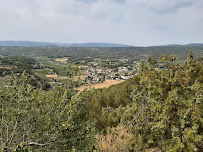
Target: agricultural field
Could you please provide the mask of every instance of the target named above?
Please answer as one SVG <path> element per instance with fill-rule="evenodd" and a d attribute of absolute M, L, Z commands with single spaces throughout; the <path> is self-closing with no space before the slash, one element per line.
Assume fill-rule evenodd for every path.
<path fill-rule="evenodd" d="M 41 67 L 47 68 L 54 69 L 57 71 L 58 75 L 62 76 L 66 76 L 67 74 L 66 70 L 65 70 L 67 66 L 67 64 L 61 64 L 53 61 L 47 60 L 41 60 L 43 61 L 39 61 Z"/>
<path fill-rule="evenodd" d="M 64 57 L 62 58 L 56 58 L 55 61 L 58 62 L 63 63 L 67 63 L 68 59 L 69 58 Z"/>
<path fill-rule="evenodd" d="M 74 89 L 75 90 L 80 91 L 84 91 L 82 90 L 94 88 L 96 89 L 107 88 L 113 85 L 114 85 L 124 82 L 123 80 L 107 80 L 101 83 L 95 84 L 89 84 L 80 86 Z"/>
<path fill-rule="evenodd" d="M 52 82 L 63 82 L 67 80 L 67 72 L 66 68 L 68 64 L 64 61 L 67 61 L 67 58 L 61 58 L 51 59 L 43 57 L 44 58 L 36 58 L 39 65 L 40 69 L 34 69 L 33 72 L 37 74 L 40 77 L 44 79 L 48 82 L 52 84 L 57 84 Z"/>

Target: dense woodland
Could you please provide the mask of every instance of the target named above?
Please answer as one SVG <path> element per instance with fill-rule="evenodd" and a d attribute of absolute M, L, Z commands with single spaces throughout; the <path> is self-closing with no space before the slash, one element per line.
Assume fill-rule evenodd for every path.
<path fill-rule="evenodd" d="M 2 76 L 2 77 L 14 74 L 23 74 L 21 73 L 25 72 L 29 74 L 29 78 L 28 83 L 33 86 L 33 87 L 38 88 L 42 87 L 45 91 L 46 90 L 50 88 L 50 85 L 47 83 L 37 75 L 31 70 L 39 68 L 39 66 L 37 62 L 33 58 L 25 56 L 9 56 L 11 57 L 7 57 L 1 58 L 0 56 L 0 61 L 1 65 L 6 66 L 10 66 L 10 68 L 0 68 L 0 76 Z"/>
<path fill-rule="evenodd" d="M 192 53 L 187 58 L 183 65 L 179 65 L 175 62 L 176 56 L 159 55 L 158 59 L 149 57 L 147 63 L 142 63 L 140 72 L 134 77 L 120 84 L 103 89 L 93 90 L 87 90 L 78 93 L 73 90 L 74 84 L 72 80 L 73 76 L 78 72 L 76 68 L 68 68 L 67 73 L 68 77 L 66 85 L 53 88 L 49 90 L 45 90 L 41 87 L 33 87 L 30 83 L 31 78 L 28 67 L 33 65 L 34 60 L 22 68 L 28 69 L 17 74 L 13 73 L 8 82 L 1 86 L 0 91 L 0 147 L 1 151 L 147 151 L 151 150 L 172 151 L 202 151 L 203 147 L 202 139 L 203 135 L 203 93 L 203 58 L 195 59 Z M 160 71 L 156 68 L 161 63 L 165 66 Z M 16 62 L 11 57 L 10 62 Z M 19 65 L 21 60 L 18 59 Z"/>
<path fill-rule="evenodd" d="M 182 46 L 174 45 L 176 46 L 170 45 L 172 46 L 165 46 L 143 47 L 26 47 L 4 46 L 0 46 L 0 55 L 7 56 L 32 56 L 30 57 L 37 56 L 47 56 L 51 58 L 56 57 L 68 57 L 74 61 L 74 60 L 78 61 L 78 58 L 82 59 L 85 57 L 92 58 L 90 57 L 109 58 L 113 59 L 118 58 L 125 58 L 127 57 L 137 59 L 137 60 L 142 59 L 143 56 L 148 55 L 153 55 L 156 57 L 161 53 L 168 54 L 166 55 L 175 54 L 178 58 L 179 59 L 186 59 L 189 53 L 193 48 L 193 50 L 195 57 L 198 57 L 202 55 L 203 47 L 202 45 L 198 46 Z"/>

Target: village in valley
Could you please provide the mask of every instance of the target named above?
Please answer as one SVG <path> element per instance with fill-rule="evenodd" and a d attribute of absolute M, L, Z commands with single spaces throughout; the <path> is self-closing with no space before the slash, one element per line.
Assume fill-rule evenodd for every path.
<path fill-rule="evenodd" d="M 73 66 L 77 67 L 78 71 L 77 75 L 72 78 L 75 84 L 75 89 L 80 91 L 87 87 L 102 88 L 117 84 L 125 81 L 133 77 L 138 74 L 141 68 L 141 63 L 144 62 L 145 64 L 150 56 L 149 50 L 154 50 L 155 48 L 96 48 L 75 48 L 53 47 L 22 47 L 12 47 L 14 48 L 6 47 L 1 47 L 2 54 L 0 57 L 0 82 L 6 82 L 7 76 L 13 73 L 21 73 L 25 71 L 31 74 L 32 80 L 30 83 L 35 87 L 39 87 L 44 86 L 43 89 L 48 89 L 56 86 L 60 86 L 66 84 L 68 79 L 68 67 Z M 171 47 L 167 53 L 167 54 L 176 52 L 178 60 L 175 61 L 178 63 L 182 63 L 187 58 L 187 54 L 191 48 L 181 48 L 183 49 Z M 163 48 L 156 48 L 157 50 L 153 51 L 153 57 L 157 58 Z M 156 69 L 156 70 L 165 69 L 163 63 L 158 63 Z M 196 51 L 196 56 L 199 56 L 201 53 L 201 49 Z M 17 49 L 16 53 L 13 49 Z"/>
<path fill-rule="evenodd" d="M 136 63 L 132 66 L 130 65 L 126 66 L 122 66 L 111 68 L 107 67 L 103 67 L 99 64 L 102 62 L 98 62 L 94 61 L 95 62 L 87 62 L 88 63 L 85 65 L 75 65 L 78 67 L 79 71 L 79 75 L 74 77 L 74 81 L 78 81 L 79 82 L 78 87 L 81 88 L 81 84 L 83 89 L 83 85 L 85 86 L 89 86 L 93 85 L 96 89 L 97 87 L 96 83 L 97 84 L 104 84 L 104 85 L 108 82 L 109 85 L 106 86 L 108 86 L 113 84 L 117 84 L 123 82 L 123 81 L 133 77 L 138 71 L 139 69 L 139 62 L 134 62 Z M 51 78 L 55 81 L 50 83 L 53 84 L 57 85 L 58 82 L 60 85 L 60 80 L 68 78 L 64 76 L 61 76 L 57 73 L 53 71 L 57 71 L 56 70 L 50 69 L 51 71 L 51 73 L 46 75 L 46 77 Z M 54 62 L 54 63 L 64 67 L 68 64 L 68 58 L 58 58 L 54 60 L 51 61 Z M 86 63 L 86 62 L 82 61 L 82 63 Z M 45 67 L 47 69 L 51 67 Z"/>

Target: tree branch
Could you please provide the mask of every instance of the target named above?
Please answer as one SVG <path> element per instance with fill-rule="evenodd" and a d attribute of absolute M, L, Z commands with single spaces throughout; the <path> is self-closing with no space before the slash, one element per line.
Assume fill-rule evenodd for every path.
<path fill-rule="evenodd" d="M 8 147 L 9 147 L 13 139 L 14 135 L 15 134 L 18 122 L 17 120 L 16 123 L 14 127 L 14 129 L 12 133 Z"/>

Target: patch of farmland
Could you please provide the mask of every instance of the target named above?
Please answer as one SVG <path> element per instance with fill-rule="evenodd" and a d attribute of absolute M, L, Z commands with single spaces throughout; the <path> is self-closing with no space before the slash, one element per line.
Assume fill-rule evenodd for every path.
<path fill-rule="evenodd" d="M 56 58 L 55 61 L 58 62 L 67 62 L 68 60 L 68 58 Z"/>
<path fill-rule="evenodd" d="M 66 76 L 67 74 L 67 73 L 66 69 L 67 65 L 61 64 L 55 62 L 49 61 L 40 61 L 40 65 L 43 67 L 47 67 L 55 69 L 58 73 L 58 75 L 62 76 Z"/>
<path fill-rule="evenodd" d="M 54 75 L 46 75 L 46 77 L 50 78 L 59 79 L 57 80 L 66 79 L 68 78 L 64 76 Z"/>
<path fill-rule="evenodd" d="M 124 81 L 122 80 L 107 80 L 102 83 L 94 84 L 83 85 L 76 88 L 73 90 L 83 91 L 85 89 L 95 88 L 96 89 L 103 88 L 107 88 L 113 85 L 119 84 L 120 83 Z"/>

